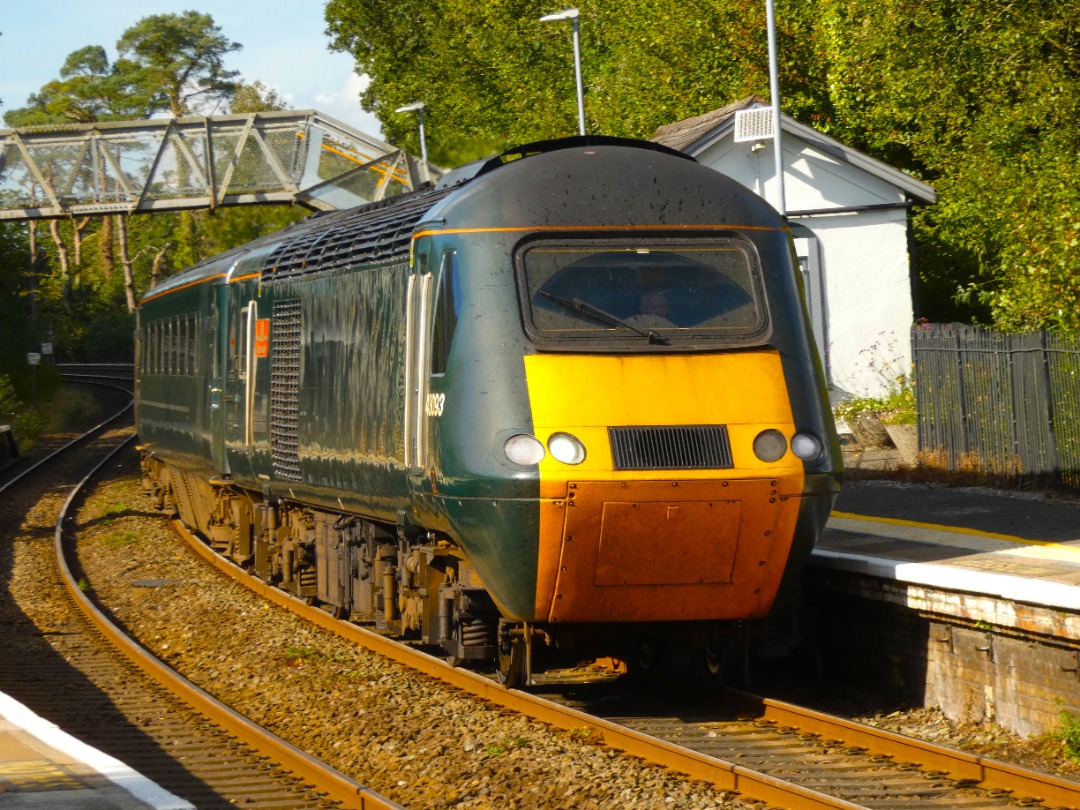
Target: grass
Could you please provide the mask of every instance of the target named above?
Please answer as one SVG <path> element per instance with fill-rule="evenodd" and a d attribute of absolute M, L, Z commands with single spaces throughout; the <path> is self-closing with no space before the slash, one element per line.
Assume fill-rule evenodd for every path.
<path fill-rule="evenodd" d="M 140 541 L 140 536 L 130 530 L 107 535 L 102 538 L 102 542 L 110 549 L 115 549 L 136 544 Z"/>
<path fill-rule="evenodd" d="M 1059 711 L 1060 726 L 1051 736 L 1062 743 L 1065 754 L 1074 761 L 1080 762 L 1080 717 L 1062 706 Z"/>
<path fill-rule="evenodd" d="M 919 453 L 917 464 L 910 466 L 899 466 L 886 469 L 859 468 L 851 467 L 846 470 L 845 477 L 850 480 L 888 480 L 906 483 L 935 484 L 950 487 L 982 487 L 1015 492 L 1032 492 L 1063 500 L 1080 500 L 1080 492 L 1048 477 L 1020 476 L 1012 473 L 989 471 L 982 469 L 977 456 L 972 454 L 959 458 L 954 468 L 941 453 L 924 450 Z"/>

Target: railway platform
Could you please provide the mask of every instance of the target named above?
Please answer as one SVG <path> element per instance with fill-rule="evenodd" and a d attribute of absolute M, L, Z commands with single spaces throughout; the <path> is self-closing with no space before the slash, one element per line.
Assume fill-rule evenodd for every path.
<path fill-rule="evenodd" d="M 978 488 L 954 488 L 932 485 L 895 483 L 885 480 L 847 481 L 814 556 L 815 565 L 888 577 L 899 582 L 934 586 L 1080 612 L 1080 502 L 1053 499 L 1033 494 L 1007 493 Z"/>
<path fill-rule="evenodd" d="M 61 808 L 71 810 L 195 810 L 192 804 L 170 793 L 117 760 L 77 740 L 7 695 L 0 693 L 0 806 L 7 810 L 21 810 L 33 808 Z"/>
<path fill-rule="evenodd" d="M 860 672 L 861 682 L 903 693 L 927 706 L 938 706 L 955 721 L 994 722 L 1021 734 L 1043 733 L 1056 728 L 1063 711 L 1080 715 L 1080 502 L 986 489 L 900 483 L 880 480 L 847 480 L 804 578 L 827 625 L 828 653 L 840 673 Z"/>

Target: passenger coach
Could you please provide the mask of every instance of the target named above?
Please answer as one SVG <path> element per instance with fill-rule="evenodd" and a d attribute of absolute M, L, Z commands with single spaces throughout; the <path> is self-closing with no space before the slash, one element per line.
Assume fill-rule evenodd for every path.
<path fill-rule="evenodd" d="M 149 291 L 138 312 L 138 418 L 146 487 L 219 550 L 267 581 L 347 616 L 441 647 L 453 661 L 495 658 L 505 683 L 528 682 L 535 652 L 570 648 L 628 658 L 674 639 L 694 652 L 706 672 L 717 672 L 733 623 L 763 618 L 796 578 L 824 524 L 839 488 L 840 456 L 786 224 L 764 201 L 728 178 L 656 144 L 591 137 L 529 145 L 447 175 L 438 186 L 356 209 L 318 216 L 198 265 Z"/>

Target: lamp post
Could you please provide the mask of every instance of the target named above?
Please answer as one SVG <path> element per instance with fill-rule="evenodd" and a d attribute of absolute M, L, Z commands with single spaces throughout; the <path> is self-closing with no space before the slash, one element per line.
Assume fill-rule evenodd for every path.
<path fill-rule="evenodd" d="M 424 110 L 425 106 L 424 102 L 415 102 L 395 109 L 395 113 L 418 112 L 419 136 L 420 141 L 423 178 L 425 182 L 429 180 L 428 171 L 428 162 L 426 146 L 426 141 L 424 121 Z"/>
<path fill-rule="evenodd" d="M 556 21 L 568 19 L 572 20 L 573 44 L 577 98 L 579 127 L 579 135 L 586 135 L 580 49 L 579 18 L 579 11 L 576 7 L 560 12 L 546 15 L 540 18 L 540 21 Z"/>
<path fill-rule="evenodd" d="M 782 216 L 786 216 L 786 208 L 780 111 L 780 98 L 778 70 L 774 0 L 766 0 L 767 32 L 769 59 L 770 91 L 773 123 L 773 130 L 774 162 L 778 185 L 778 211 Z"/>

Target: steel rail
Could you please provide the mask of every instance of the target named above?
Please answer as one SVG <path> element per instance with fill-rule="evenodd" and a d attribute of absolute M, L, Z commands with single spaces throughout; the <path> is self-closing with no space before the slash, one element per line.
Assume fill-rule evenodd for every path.
<path fill-rule="evenodd" d="M 138 438 L 134 434 L 114 449 L 88 473 L 72 491 L 61 510 L 54 534 L 54 547 L 62 578 L 70 595 L 88 619 L 113 645 L 146 674 L 238 738 L 262 752 L 347 807 L 359 810 L 405 810 L 402 806 L 367 788 L 258 725 L 224 704 L 167 666 L 134 641 L 102 612 L 79 587 L 67 558 L 65 524 L 74 521 L 74 507 L 81 497 L 86 485 L 116 456 Z"/>
<path fill-rule="evenodd" d="M 263 582 L 216 553 L 179 521 L 174 519 L 173 526 L 183 538 L 200 556 L 236 581 L 268 600 L 291 611 L 312 623 L 399 663 L 495 704 L 565 730 L 588 729 L 604 744 L 630 755 L 707 782 L 723 790 L 738 792 L 743 797 L 794 810 L 858 810 L 859 805 L 809 789 L 739 765 L 693 751 L 620 725 L 515 689 L 508 689 L 481 675 L 449 664 L 439 658 L 395 642 L 359 626 L 335 619 L 326 612 Z"/>
<path fill-rule="evenodd" d="M 179 521 L 173 521 L 174 527 L 200 556 L 251 590 L 317 625 L 389 658 L 491 702 L 563 729 L 590 728 L 605 745 L 753 799 L 797 810 L 816 808 L 857 808 L 861 805 L 814 791 L 706 754 L 702 754 L 518 690 L 508 689 L 487 678 L 391 640 L 356 625 L 334 619 L 330 614 L 259 580 L 214 551 Z M 764 720 L 843 741 L 848 745 L 916 764 L 926 771 L 942 771 L 959 781 L 969 781 L 986 790 L 1004 790 L 1051 806 L 1080 807 L 1080 783 L 853 722 L 810 709 L 729 689 L 725 692 L 757 713 Z"/>
<path fill-rule="evenodd" d="M 1035 799 L 1049 806 L 1080 807 L 1080 783 L 1016 766 L 854 722 L 781 701 L 759 697 L 735 690 L 726 690 L 728 694 L 759 713 L 761 718 L 785 726 L 794 726 L 804 731 L 842 740 L 849 745 L 863 747 L 871 753 L 888 756 L 916 764 L 927 771 L 944 771 L 957 780 L 970 780 L 987 790 L 1006 790 L 1015 795 Z"/>
<path fill-rule="evenodd" d="M 134 408 L 134 397 L 120 410 L 100 423 L 79 436 L 48 454 L 0 485 L 0 494 L 21 481 L 35 471 L 51 462 L 61 455 L 89 441 L 104 431 L 109 426 L 123 418 L 126 413 Z M 90 384 L 113 388 L 131 394 L 130 388 L 98 382 L 88 382 L 84 384 Z"/>

